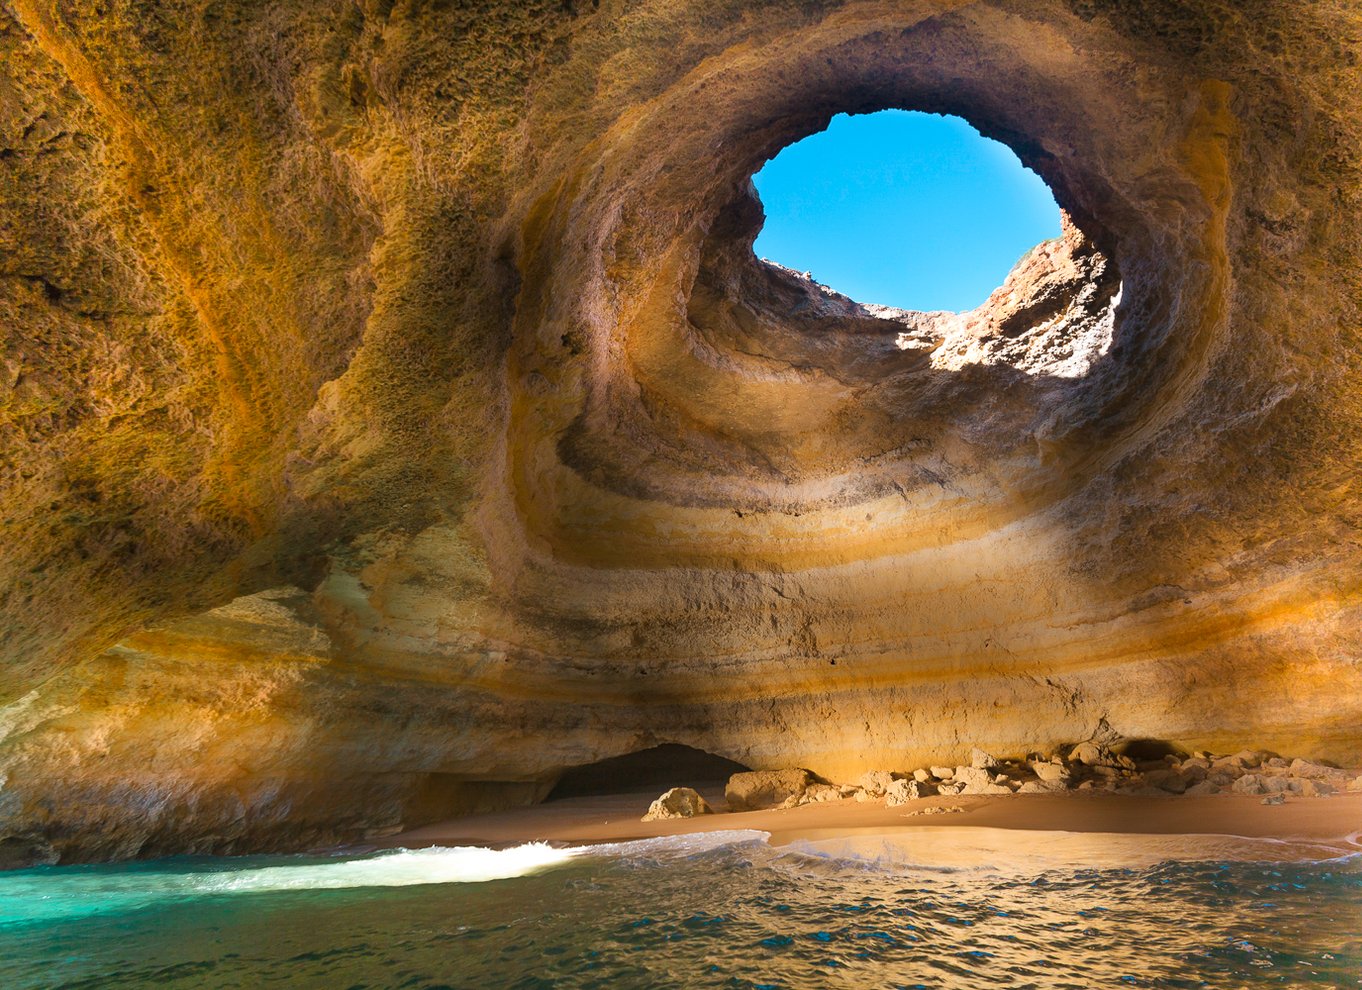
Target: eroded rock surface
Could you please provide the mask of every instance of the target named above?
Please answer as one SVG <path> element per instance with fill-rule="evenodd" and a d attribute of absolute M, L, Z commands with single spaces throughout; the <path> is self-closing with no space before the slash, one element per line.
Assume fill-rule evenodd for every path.
<path fill-rule="evenodd" d="M 647 821 L 689 818 L 713 813 L 712 809 L 702 796 L 692 788 L 684 787 L 678 787 L 670 789 L 654 800 L 641 820 Z"/>
<path fill-rule="evenodd" d="M 564 768 L 672 742 L 762 768 L 802 766 L 831 781 L 931 760 L 968 765 L 972 743 L 1005 759 L 1112 732 L 1227 753 L 1253 746 L 1356 766 L 1362 710 L 1362 388 L 1362 115 L 1356 3 L 1262 0 L 1246 15 L 1213 1 L 1077 0 L 799 3 L 684 0 L 230 5 L 8 1 L 0 9 L 0 851 L 9 861 L 316 846 L 465 810 L 539 800 Z M 1073 222 L 972 314 L 903 314 L 850 301 L 751 256 L 762 213 L 748 180 L 765 159 L 838 113 L 889 107 L 958 113 L 1011 146 L 1050 183 Z M 1190 791 L 1243 777 L 1208 766 Z"/>

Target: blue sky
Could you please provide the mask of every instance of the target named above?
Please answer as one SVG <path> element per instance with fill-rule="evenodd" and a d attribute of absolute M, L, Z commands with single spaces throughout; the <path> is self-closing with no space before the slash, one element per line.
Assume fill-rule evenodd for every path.
<path fill-rule="evenodd" d="M 1008 147 L 983 137 L 961 118 L 893 110 L 858 116 L 837 115 L 826 130 L 785 148 L 754 177 L 768 219 L 754 246 L 757 255 L 801 271 L 811 271 L 815 279 L 859 301 L 922 310 L 969 310 L 982 303 L 1026 250 L 1060 233 L 1059 210 L 1049 189 L 1037 175 L 1024 167 Z"/>

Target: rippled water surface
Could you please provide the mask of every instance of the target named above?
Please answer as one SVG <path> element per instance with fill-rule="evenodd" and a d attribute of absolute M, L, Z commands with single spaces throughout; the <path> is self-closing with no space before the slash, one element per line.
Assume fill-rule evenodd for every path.
<path fill-rule="evenodd" d="M 535 845 L 497 852 L 474 849 L 428 850 L 346 858 L 188 859 L 122 866 L 49 868 L 0 874 L 0 987 L 476 987 L 971 987 L 1362 987 L 1362 865 L 1355 859 L 1308 864 L 1172 863 L 1137 869 L 933 869 L 907 863 L 770 847 L 757 833 L 715 833 L 565 851 Z"/>

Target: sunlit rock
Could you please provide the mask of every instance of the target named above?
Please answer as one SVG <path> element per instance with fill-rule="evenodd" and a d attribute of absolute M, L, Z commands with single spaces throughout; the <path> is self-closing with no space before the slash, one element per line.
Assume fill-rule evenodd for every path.
<path fill-rule="evenodd" d="M 684 787 L 677 787 L 668 790 L 652 802 L 648 810 L 641 820 L 647 821 L 691 818 L 700 815 L 713 814 L 712 809 L 702 796 L 692 788 Z"/>
<path fill-rule="evenodd" d="M 0 843 L 5 862 L 318 847 L 452 814 L 540 801 L 564 769 L 663 744 L 687 745 L 764 771 L 796 766 L 839 782 L 873 769 L 969 763 L 972 746 L 1011 760 L 1117 734 L 1198 751 L 1270 750 L 1354 767 L 1362 759 L 1359 506 L 1362 111 L 1353 5 L 1265 0 L 1237 17 L 1222 3 L 739 4 L 692 1 L 233 6 L 228 15 L 172 4 L 15 1 L 0 10 Z M 952 111 L 1007 144 L 1048 182 L 1072 224 L 1029 255 L 972 315 L 875 311 L 752 256 L 762 210 L 747 181 L 766 159 L 842 112 L 886 107 Z M 1188 789 L 1214 793 L 1236 779 L 1216 771 Z"/>
<path fill-rule="evenodd" d="M 797 803 L 808 787 L 815 783 L 813 775 L 805 769 L 768 770 L 734 774 L 725 785 L 725 797 L 730 811 L 746 811 L 779 806 L 792 801 Z"/>

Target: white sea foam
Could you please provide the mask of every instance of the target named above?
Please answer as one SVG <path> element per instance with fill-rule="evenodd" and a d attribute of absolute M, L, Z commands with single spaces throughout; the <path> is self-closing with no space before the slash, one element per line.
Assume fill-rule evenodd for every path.
<path fill-rule="evenodd" d="M 413 885 L 489 881 L 523 876 L 564 863 L 582 853 L 581 849 L 555 847 L 538 842 L 497 850 L 479 847 L 435 847 L 412 850 L 397 850 L 365 858 L 326 863 L 269 866 L 226 873 L 201 874 L 193 885 L 199 892 L 249 892 L 406 886 Z"/>
<path fill-rule="evenodd" d="M 520 877 L 558 866 L 589 851 L 584 848 L 558 848 L 539 842 L 499 850 L 477 847 L 402 849 L 360 857 L 323 861 L 300 857 L 272 857 L 269 865 L 259 865 L 260 859 L 223 860 L 207 871 L 188 863 L 138 864 L 32 870 L 0 875 L 0 924 L 113 912 L 201 896 L 482 882 Z"/>

